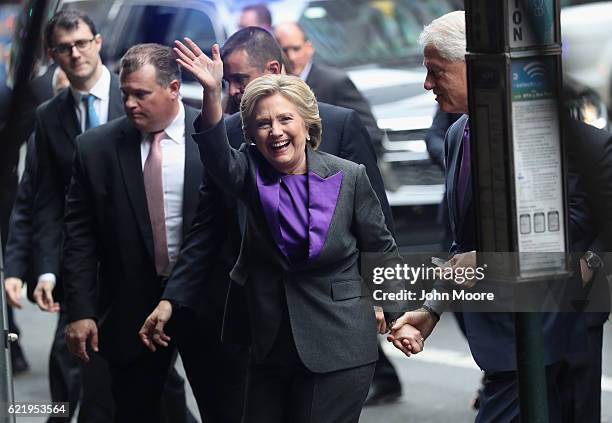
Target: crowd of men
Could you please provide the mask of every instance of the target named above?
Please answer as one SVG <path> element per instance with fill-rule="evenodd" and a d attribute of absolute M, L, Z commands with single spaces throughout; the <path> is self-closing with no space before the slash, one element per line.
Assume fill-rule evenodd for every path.
<path fill-rule="evenodd" d="M 240 243 L 244 224 L 237 204 L 224 204 L 222 210 L 236 214 L 232 224 L 215 232 L 208 242 L 193 242 L 201 228 L 213 222 L 220 206 L 210 201 L 206 176 L 192 135 L 198 111 L 183 103 L 179 94 L 181 78 L 173 49 L 155 44 L 133 45 L 121 59 L 119 75 L 110 72 L 99 57 L 103 41 L 90 17 L 78 11 L 59 11 L 45 27 L 45 47 L 54 64 L 42 78 L 31 83 L 48 85 L 46 99 L 39 101 L 27 146 L 26 165 L 13 209 L 5 257 L 7 302 L 20 309 L 22 285 L 26 280 L 30 297 L 44 311 L 58 313 L 58 323 L 50 355 L 49 378 L 52 401 L 69 402 L 71 413 L 79 407 L 79 422 L 195 421 L 185 404 L 184 382 L 173 367 L 179 352 L 202 417 L 207 422 L 241 422 L 249 346 L 228 338 L 223 327 L 249 323 L 223 321 L 230 271 L 237 258 L 234 246 Z M 262 75 L 289 72 L 305 81 L 316 95 L 324 127 L 336 130 L 335 142 L 323 143 L 319 149 L 366 166 L 367 174 L 381 204 L 388 228 L 393 232 L 393 219 L 376 159 L 383 137 L 368 103 L 343 71 L 313 61 L 316 49 L 298 23 L 283 23 L 272 28 L 270 16 L 258 8 L 245 8 L 240 30 L 225 40 L 221 52 L 228 92 L 224 102 L 229 140 L 236 148 L 244 141 L 238 108 L 247 83 Z M 465 23 L 463 15 L 445 16 L 447 35 L 435 25 L 422 37 L 427 75 L 424 89 L 433 90 L 442 112 L 464 114 L 446 133 L 447 200 L 451 211 L 450 226 L 455 264 L 466 265 L 476 246 L 471 181 L 467 175 L 469 134 L 465 64 Z M 550 326 L 550 346 L 563 344 L 554 337 L 575 330 L 584 335 L 586 351 L 553 350 L 546 360 L 551 414 L 563 421 L 599 421 L 602 332 L 607 312 L 574 314 L 570 323 L 553 315 Z M 574 147 L 583 201 L 575 203 L 573 251 L 585 251 L 581 272 L 585 286 L 604 274 L 605 251 L 610 251 L 610 166 L 600 158 L 612 156 L 612 138 L 608 134 L 568 122 L 580 142 Z M 517 421 L 519 410 L 514 335 L 508 315 L 467 314 L 462 320 L 474 357 L 485 374 L 478 421 Z M 401 386 L 393 368 L 381 349 L 367 405 L 400 397 Z M 394 323 L 390 338 L 403 352 L 401 325 L 409 322 L 427 338 L 447 305 L 429 302 L 420 312 L 408 313 Z M 156 325 L 167 326 L 166 348 L 145 348 L 137 334 L 152 310 L 158 311 Z M 463 49 L 447 50 L 443 39 L 454 35 Z M 166 298 L 174 304 L 172 318 L 157 304 Z M 192 254 L 210 259 L 182 267 Z"/>

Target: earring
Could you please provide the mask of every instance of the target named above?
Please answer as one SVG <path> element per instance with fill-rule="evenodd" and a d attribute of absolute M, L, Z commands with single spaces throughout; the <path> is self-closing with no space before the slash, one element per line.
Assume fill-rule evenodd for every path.
<path fill-rule="evenodd" d="M 306 141 L 310 141 L 310 136 L 308 133 L 306 136 Z"/>

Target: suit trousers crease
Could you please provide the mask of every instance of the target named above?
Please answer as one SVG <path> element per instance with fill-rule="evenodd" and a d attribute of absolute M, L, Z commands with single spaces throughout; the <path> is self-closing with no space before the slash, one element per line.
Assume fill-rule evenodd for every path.
<path fill-rule="evenodd" d="M 127 363 L 115 363 L 109 362 L 109 367 L 111 378 L 111 389 L 115 404 L 115 413 L 114 422 L 119 423 L 149 423 L 162 422 L 162 410 L 161 403 L 162 393 L 172 365 L 176 356 L 174 347 L 160 348 L 155 352 L 145 351 L 133 362 Z"/>
<path fill-rule="evenodd" d="M 375 369 L 375 363 L 328 373 L 319 374 L 309 371 L 302 362 L 296 347 L 289 321 L 289 316 L 285 302 L 280 325 L 273 346 L 261 363 L 255 363 L 252 355 L 248 365 L 245 407 L 243 423 L 272 423 L 276 422 L 307 423 L 343 423 L 358 422 L 359 418 Z"/>
<path fill-rule="evenodd" d="M 69 415 L 73 416 L 78 407 L 79 411 L 77 421 L 85 423 L 107 423 L 112 421 L 113 409 L 113 401 L 110 392 L 110 381 L 106 364 L 100 356 L 89 354 L 92 358 L 91 362 L 86 364 L 82 362 L 68 351 L 64 334 L 68 321 L 66 313 L 60 310 L 58 318 L 58 322 L 49 358 L 49 379 L 51 402 L 69 402 Z M 48 422 L 64 422 L 66 418 L 50 417 Z"/>
<path fill-rule="evenodd" d="M 474 423 L 520 423 L 520 403 L 519 398 L 518 375 L 516 371 L 501 372 L 485 374 L 483 390 L 480 396 L 480 405 L 478 414 Z M 546 384 L 549 420 L 552 423 L 578 423 L 582 420 L 574 420 L 571 410 L 573 401 L 572 394 L 567 388 L 566 378 L 569 374 L 568 362 L 560 361 L 546 366 Z"/>
<path fill-rule="evenodd" d="M 247 370 L 248 350 L 246 346 L 221 342 L 222 311 L 207 303 L 196 312 L 188 308 L 178 309 L 174 317 L 177 329 L 173 337 L 176 342 L 183 364 L 203 421 L 207 423 L 239 423 L 242 419 L 245 391 L 245 382 Z"/>

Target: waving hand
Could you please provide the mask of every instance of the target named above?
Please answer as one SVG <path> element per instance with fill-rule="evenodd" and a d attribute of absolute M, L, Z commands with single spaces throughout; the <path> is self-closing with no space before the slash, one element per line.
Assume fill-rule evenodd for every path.
<path fill-rule="evenodd" d="M 174 50 L 178 57 L 177 62 L 197 79 L 205 90 L 220 90 L 223 73 L 223 64 L 220 57 L 219 45 L 215 43 L 212 47 L 211 59 L 190 39 L 185 36 L 185 45 L 181 41 L 175 40 L 175 46 Z"/>
<path fill-rule="evenodd" d="M 212 127 L 220 121 L 223 115 L 221 103 L 221 84 L 223 76 L 223 63 L 220 57 L 219 45 L 215 43 L 212 47 L 212 53 L 210 59 L 190 38 L 184 37 L 185 44 L 175 39 L 175 46 L 174 51 L 177 56 L 177 63 L 192 74 L 199 82 L 203 88 L 203 92 L 202 113 L 200 119 L 203 130 Z"/>

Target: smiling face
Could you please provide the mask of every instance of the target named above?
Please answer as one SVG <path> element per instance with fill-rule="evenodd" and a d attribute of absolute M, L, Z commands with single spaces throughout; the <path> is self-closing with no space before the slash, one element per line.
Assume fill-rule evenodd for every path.
<path fill-rule="evenodd" d="M 58 65 L 66 74 L 72 85 L 79 86 L 88 84 L 91 80 L 96 81 L 101 73 L 102 67 L 101 60 L 99 54 L 102 43 L 101 35 L 94 35 L 88 25 L 84 21 L 80 20 L 77 29 L 70 30 L 60 27 L 55 28 L 52 41 L 52 47 L 69 46 L 80 42 L 86 45 L 81 50 L 74 45 L 68 53 L 63 54 L 53 49 L 49 49 L 49 54 Z M 92 41 L 87 44 L 88 39 Z"/>
<path fill-rule="evenodd" d="M 453 61 L 442 58 L 436 49 L 432 45 L 427 45 L 424 50 L 424 65 L 427 69 L 427 75 L 424 84 L 425 90 L 433 90 L 440 108 L 442 111 L 452 113 L 468 113 L 468 95 L 466 69 L 465 61 Z"/>
<path fill-rule="evenodd" d="M 294 104 L 280 93 L 277 93 L 261 99 L 256 104 L 253 115 L 252 133 L 257 149 L 264 157 L 277 171 L 287 174 L 301 174 L 307 172 L 306 152 L 305 154 L 307 130 L 306 125 L 297 108 Z"/>
<path fill-rule="evenodd" d="M 122 72 L 120 76 L 122 94 L 126 115 L 139 130 L 149 133 L 156 132 L 163 130 L 172 122 L 178 112 L 178 104 L 180 84 L 179 80 L 174 80 L 167 86 L 163 86 L 158 83 L 156 68 L 150 64 L 146 64 L 136 70 L 126 74 Z"/>

